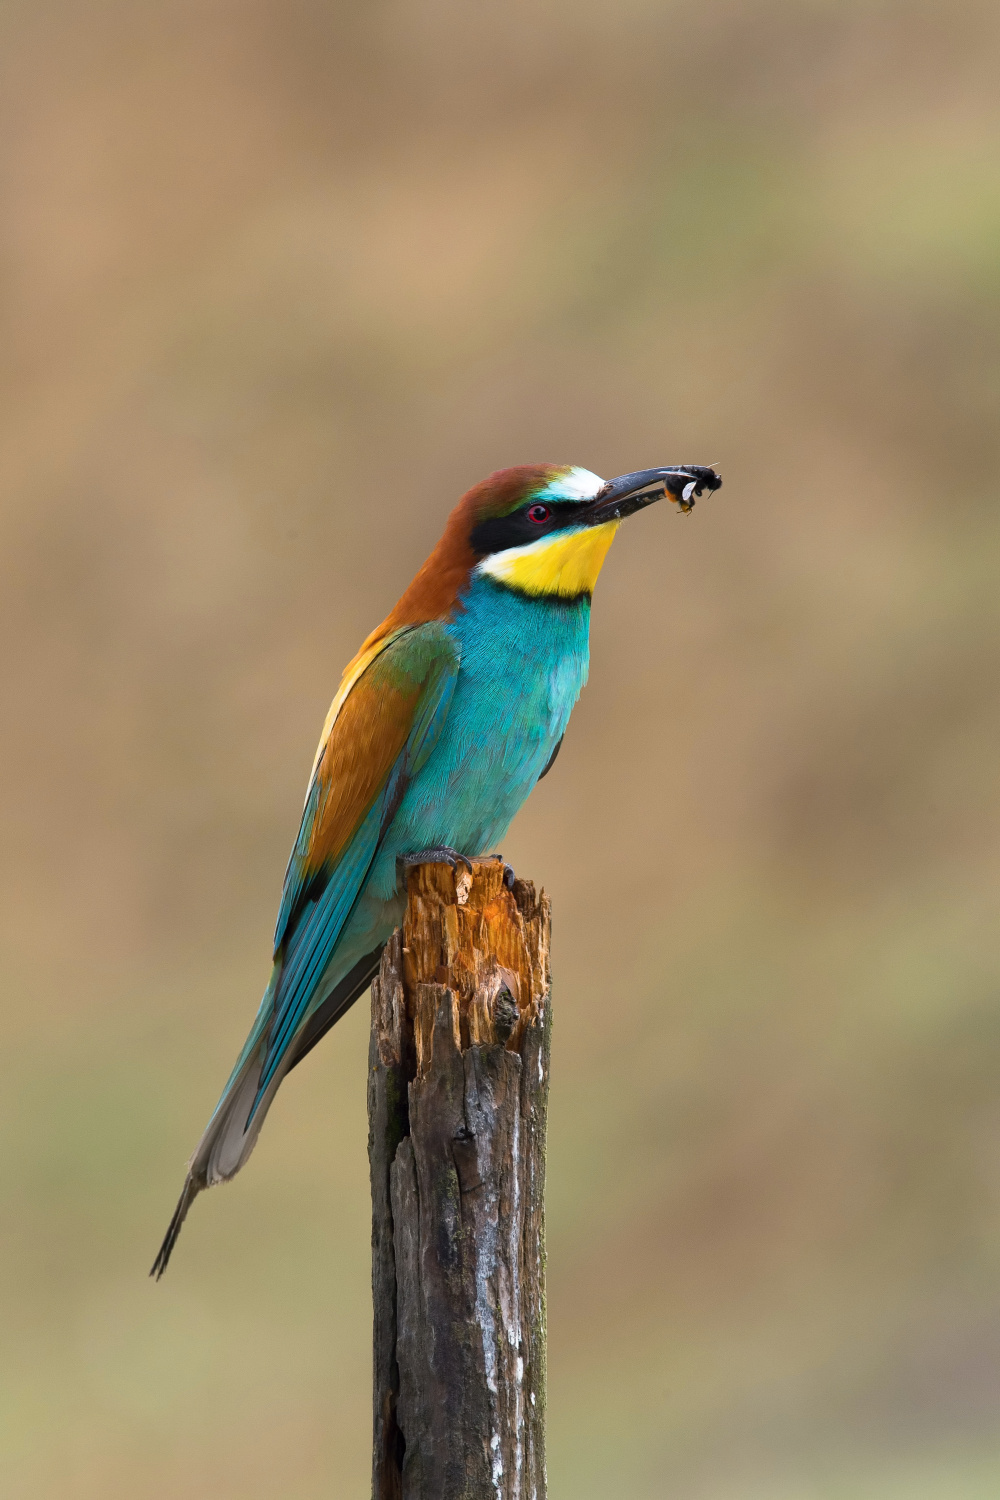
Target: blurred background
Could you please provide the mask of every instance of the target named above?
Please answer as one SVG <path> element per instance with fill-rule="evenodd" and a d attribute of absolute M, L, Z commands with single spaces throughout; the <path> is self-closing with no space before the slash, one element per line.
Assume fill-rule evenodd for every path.
<path fill-rule="evenodd" d="M 365 1095 L 367 1005 L 360 1003 L 281 1093 L 248 1171 L 198 1203 L 162 1285 L 145 1279 L 193 1150 L 265 983 L 277 896 L 316 740 L 342 666 L 412 577 L 462 490 L 496 467 L 532 460 L 575 462 L 608 476 L 653 464 L 717 462 L 726 487 L 685 519 L 664 505 L 628 524 L 595 598 L 592 675 L 556 767 L 516 822 L 504 854 L 553 895 L 556 1020 L 549 1167 L 551 1500 L 964 1500 L 1000 1493 L 1000 804 L 996 792 L 1000 661 L 1000 10 L 985 0 L 550 1 L 272 0 L 10 0 L 0 14 L 0 599 L 3 735 L 0 798 L 3 1089 L 0 1093 L 0 1472 L 16 1500 L 363 1496 L 368 1492 L 370 1315 Z"/>

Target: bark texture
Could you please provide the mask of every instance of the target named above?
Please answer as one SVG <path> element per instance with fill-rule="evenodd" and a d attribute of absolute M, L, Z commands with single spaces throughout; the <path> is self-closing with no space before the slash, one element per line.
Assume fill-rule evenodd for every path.
<path fill-rule="evenodd" d="M 476 860 L 471 873 L 439 863 L 410 870 L 405 925 L 387 945 L 372 993 L 369 1087 L 369 1143 L 373 1212 L 374 1392 L 373 1497 L 385 1500 L 545 1500 L 545 1397 L 544 1168 L 550 1037 L 548 900 L 525 880 L 507 890 L 499 860 Z"/>

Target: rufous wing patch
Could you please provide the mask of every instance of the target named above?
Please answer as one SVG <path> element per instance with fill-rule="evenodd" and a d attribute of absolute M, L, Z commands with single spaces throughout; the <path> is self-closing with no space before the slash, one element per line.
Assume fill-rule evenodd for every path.
<path fill-rule="evenodd" d="M 328 711 L 314 759 L 307 790 L 307 798 L 335 723 L 352 689 L 375 659 L 411 626 L 405 625 L 381 634 L 374 632 L 366 640 L 361 649 L 345 669 L 340 685 Z"/>
<path fill-rule="evenodd" d="M 318 761 L 316 775 L 320 788 L 320 798 L 310 835 L 306 867 L 316 870 L 323 862 L 335 862 L 352 837 L 405 746 L 412 728 L 414 711 L 423 689 L 423 683 L 393 670 L 393 663 L 374 662 L 353 684 L 342 705 Z"/>

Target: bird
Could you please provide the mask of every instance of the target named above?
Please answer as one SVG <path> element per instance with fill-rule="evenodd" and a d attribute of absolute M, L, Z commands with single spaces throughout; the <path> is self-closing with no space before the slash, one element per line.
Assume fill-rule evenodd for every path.
<path fill-rule="evenodd" d="M 588 672 L 591 599 L 602 565 L 622 521 L 667 495 L 683 512 L 723 482 L 713 466 L 684 465 L 635 471 L 607 481 L 579 465 L 533 464 L 500 469 L 468 490 L 451 512 L 440 540 L 386 619 L 368 636 L 346 669 L 327 716 L 309 779 L 300 827 L 286 868 L 274 937 L 271 975 L 249 1034 L 192 1158 L 178 1203 L 150 1273 L 162 1277 L 189 1208 L 200 1190 L 232 1178 L 248 1159 L 279 1085 L 371 983 L 385 944 L 404 916 L 406 865 L 435 860 L 456 864 L 495 849 L 534 785 L 550 771 Z"/>

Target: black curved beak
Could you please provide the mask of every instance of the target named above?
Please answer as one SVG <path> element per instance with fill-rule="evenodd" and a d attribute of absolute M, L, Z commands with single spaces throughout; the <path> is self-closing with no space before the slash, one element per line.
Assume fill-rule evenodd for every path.
<path fill-rule="evenodd" d="M 634 471 L 609 481 L 595 497 L 586 518 L 588 524 L 601 524 L 608 521 L 624 519 L 667 495 L 684 513 L 693 509 L 695 499 L 706 490 L 714 491 L 721 487 L 722 479 L 712 467 L 693 465 Z"/>

